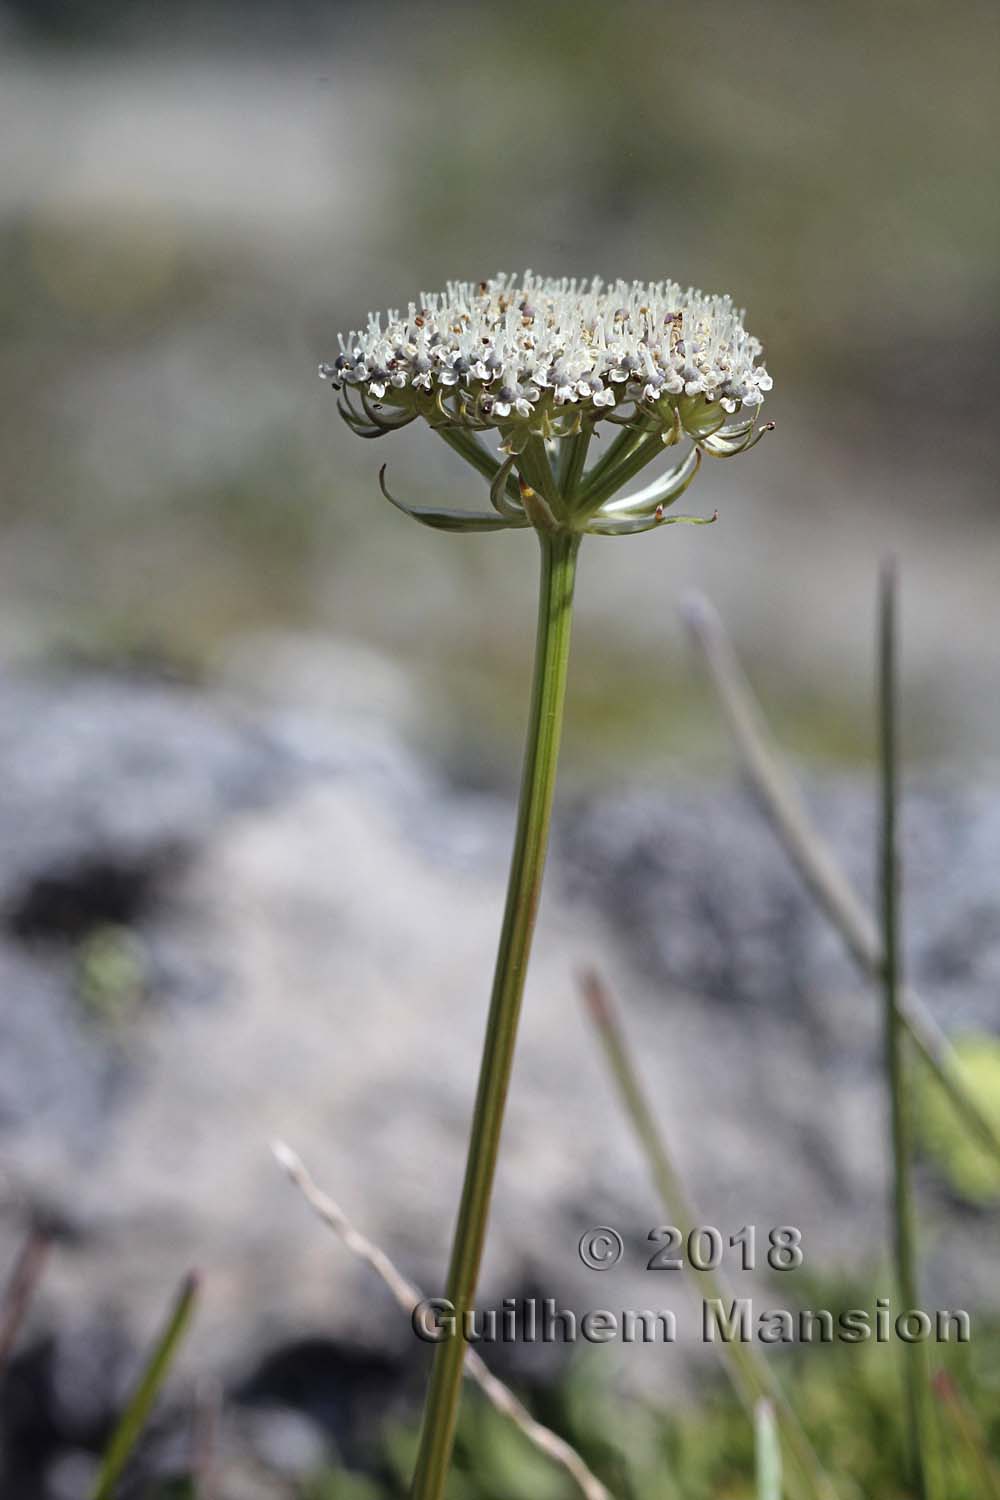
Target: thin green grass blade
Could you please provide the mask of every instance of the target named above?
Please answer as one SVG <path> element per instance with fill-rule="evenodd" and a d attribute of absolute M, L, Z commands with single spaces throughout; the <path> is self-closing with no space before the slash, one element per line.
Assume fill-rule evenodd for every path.
<path fill-rule="evenodd" d="M 121 1416 L 105 1451 L 89 1500 L 112 1500 L 116 1486 L 129 1459 L 144 1430 L 157 1397 L 166 1379 L 194 1312 L 199 1288 L 198 1277 L 190 1272 L 182 1283 L 169 1316 Z"/>
<path fill-rule="evenodd" d="M 803 800 L 782 758 L 718 613 L 702 594 L 690 595 L 683 614 L 692 637 L 701 654 L 746 771 L 764 811 L 790 859 L 819 906 L 842 937 L 860 970 L 877 979 L 882 969 L 882 944 L 878 926 L 847 880 L 825 840 L 811 820 Z M 1000 1135 L 967 1087 L 959 1057 L 919 995 L 906 985 L 900 997 L 901 1016 L 914 1044 L 965 1125 L 1000 1163 Z"/>
<path fill-rule="evenodd" d="M 984 1500 L 1000 1500 L 1000 1478 L 990 1450 L 989 1440 L 975 1411 L 966 1400 L 952 1376 L 944 1370 L 939 1370 L 933 1378 L 933 1390 L 952 1428 L 957 1443 L 971 1458 L 980 1476 L 981 1488 L 980 1493 Z"/>
<path fill-rule="evenodd" d="M 592 970 L 580 976 L 580 989 L 627 1115 L 646 1158 L 651 1176 L 671 1221 L 685 1239 L 700 1220 L 688 1199 L 685 1186 L 672 1160 L 637 1071 L 607 986 Z M 751 1419 L 761 1398 L 769 1399 L 778 1415 L 780 1432 L 786 1448 L 789 1492 L 797 1497 L 810 1497 L 814 1500 L 835 1500 L 836 1489 L 822 1469 L 810 1442 L 773 1371 L 754 1344 L 744 1344 L 738 1339 L 717 1344 L 736 1392 Z M 707 1269 L 698 1273 L 705 1299 L 732 1303 L 733 1296 L 720 1272 Z"/>
<path fill-rule="evenodd" d="M 878 609 L 878 699 L 880 786 L 879 868 L 883 958 L 881 984 L 884 1005 L 885 1061 L 889 1092 L 892 1175 L 891 1205 L 895 1276 L 901 1314 L 918 1309 L 917 1250 L 911 1181 L 911 1145 L 905 1067 L 900 930 L 900 866 L 897 837 L 899 764 L 897 666 L 897 594 L 895 565 L 886 561 L 880 571 Z M 927 1345 L 923 1342 L 901 1345 L 912 1480 L 920 1500 L 935 1500 L 931 1452 L 933 1414 L 930 1401 L 930 1375 Z"/>
<path fill-rule="evenodd" d="M 755 1440 L 756 1500 L 782 1500 L 782 1472 L 780 1444 L 773 1406 L 770 1401 L 763 1399 L 756 1404 L 754 1421 Z"/>

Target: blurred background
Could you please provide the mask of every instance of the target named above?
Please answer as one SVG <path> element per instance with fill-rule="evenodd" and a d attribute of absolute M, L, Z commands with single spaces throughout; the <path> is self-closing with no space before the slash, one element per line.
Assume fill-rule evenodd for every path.
<path fill-rule="evenodd" d="M 692 587 L 716 602 L 784 743 L 803 766 L 853 874 L 870 883 L 874 589 L 879 556 L 900 559 L 907 757 L 933 784 L 913 837 L 917 962 L 938 983 L 947 1024 L 999 1030 L 1000 910 L 993 895 L 1000 541 L 990 422 L 1000 390 L 999 11 L 985 0 L 806 7 L 778 0 L 425 4 L 0 0 L 0 709 L 4 1026 L 5 1231 L 10 1260 L 31 1210 L 53 1211 L 66 1240 L 23 1357 L 3 1458 L 19 1500 L 77 1495 L 128 1371 L 128 1350 L 155 1325 L 174 1272 L 207 1255 L 217 1288 L 188 1372 L 258 1391 L 286 1418 L 250 1439 L 271 1458 L 239 1494 L 285 1494 L 351 1442 L 356 1413 L 343 1390 L 390 1389 L 412 1353 L 361 1272 L 342 1271 L 335 1316 L 326 1262 L 340 1254 L 276 1184 L 261 1141 L 296 1129 L 362 1219 L 427 1279 L 443 1263 L 500 899 L 534 625 L 535 559 L 531 538 L 444 536 L 412 526 L 378 496 L 377 466 L 409 501 L 481 505 L 470 471 L 428 431 L 359 443 L 342 424 L 315 368 L 371 310 L 498 270 L 678 281 L 732 294 L 766 348 L 775 432 L 746 459 L 705 464 L 689 500 L 719 526 L 587 545 L 582 560 L 549 943 L 534 996 L 553 1005 L 530 1029 L 508 1174 L 517 1214 L 545 1219 L 528 1249 L 501 1228 L 493 1277 L 540 1274 L 552 1247 L 551 1187 L 570 1227 L 630 1208 L 636 1227 L 657 1216 L 623 1125 L 606 1166 L 560 1158 L 582 1139 L 571 1114 L 601 1075 L 576 1018 L 571 972 L 582 951 L 617 964 L 638 998 L 641 1039 L 662 1062 L 683 1125 L 677 1144 L 717 1215 L 811 1217 L 829 1263 L 848 1246 L 876 1258 L 883 1221 L 876 1013 L 862 991 L 823 1041 L 801 997 L 857 988 L 734 787 L 731 755 L 709 687 L 692 667 L 677 606 Z M 404 1066 L 437 1025 L 452 1039 L 445 1086 L 408 1084 Z M 675 875 L 705 897 L 671 907 L 691 950 L 648 938 Z M 983 1245 L 994 1245 L 995 1216 L 941 1186 L 943 1214 L 974 1213 Z M 786 1095 L 757 1107 L 774 1047 L 784 1047 Z M 824 1104 L 807 1094 L 831 1075 L 824 1046 L 856 1048 Z M 672 985 L 684 1036 L 668 1047 L 657 992 Z M 286 1426 L 305 1389 L 325 1392 L 313 1425 Z M 940 1284 L 984 1293 L 989 1277 L 953 1264 Z M 578 1073 L 553 1086 L 545 1061 L 568 1047 Z M 757 1041 L 729 1028 L 734 1001 L 751 1007 Z M 741 1075 L 737 1098 L 705 1120 L 701 1079 L 717 1101 Z M 94 1363 L 109 1376 L 100 1404 L 86 1406 Z M 685 857 L 661 868 L 655 829 Z M 542 1137 L 552 1159 L 529 1191 Z M 760 907 L 738 915 L 748 881 Z"/>
<path fill-rule="evenodd" d="M 579 762 L 603 739 L 642 757 L 682 749 L 698 715 L 680 659 L 675 603 L 686 583 L 705 585 L 786 712 L 803 750 L 836 757 L 853 752 L 868 705 L 873 560 L 889 548 L 903 561 L 907 678 L 919 749 L 965 756 L 995 745 L 998 536 L 988 417 L 994 397 L 1000 200 L 994 189 L 998 20 L 994 6 L 964 3 L 947 14 L 919 0 L 814 12 L 778 3 L 660 4 L 175 6 L 53 3 L 5 4 L 0 191 L 4 256 L 1 420 L 4 454 L 1 638 L 7 660 L 55 652 L 154 659 L 191 674 L 241 669 L 254 692 L 272 683 L 248 641 L 330 637 L 389 655 L 428 706 L 435 736 L 504 762 L 521 729 L 511 713 L 532 628 L 533 558 L 524 537 L 444 540 L 408 529 L 380 500 L 374 480 L 382 459 L 406 495 L 475 501 L 465 469 L 425 432 L 374 448 L 351 440 L 314 372 L 341 330 L 444 280 L 530 267 L 542 273 L 673 279 L 732 294 L 767 347 L 776 435 L 745 464 L 709 466 L 697 503 L 721 511 L 721 528 L 589 549 L 573 690 L 592 733 L 569 747 Z"/>

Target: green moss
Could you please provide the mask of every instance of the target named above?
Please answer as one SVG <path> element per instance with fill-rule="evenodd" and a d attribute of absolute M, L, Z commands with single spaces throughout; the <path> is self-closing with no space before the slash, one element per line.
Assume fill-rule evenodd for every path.
<path fill-rule="evenodd" d="M 138 939 L 129 929 L 118 925 L 108 924 L 96 928 L 83 939 L 77 948 L 76 993 L 86 1016 L 97 1025 L 110 1030 L 117 1030 L 127 1025 L 137 1013 L 145 997 L 147 982 L 145 953 Z"/>

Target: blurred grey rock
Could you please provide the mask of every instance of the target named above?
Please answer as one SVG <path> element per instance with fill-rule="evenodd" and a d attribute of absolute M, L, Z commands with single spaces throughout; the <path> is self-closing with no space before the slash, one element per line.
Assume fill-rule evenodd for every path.
<path fill-rule="evenodd" d="M 573 875 L 570 890 L 601 908 L 631 957 L 652 975 L 720 1003 L 786 1013 L 813 1026 L 830 1019 L 829 995 L 847 981 L 841 942 L 820 916 L 749 793 L 680 787 L 665 798 L 637 788 L 585 807 L 567 823 L 563 851 Z M 937 774 L 909 785 L 904 792 L 901 846 L 905 877 L 904 926 L 906 972 L 914 984 L 925 989 L 939 1019 L 951 1029 L 1000 1028 L 1000 882 L 996 875 L 996 851 L 1000 837 L 1000 790 Z M 843 776 L 805 784 L 814 819 L 867 904 L 875 910 L 876 811 L 872 786 Z"/>
<path fill-rule="evenodd" d="M 250 1449 L 266 1470 L 290 1478 L 302 1478 L 319 1471 L 328 1456 L 328 1451 L 315 1424 L 287 1406 L 271 1406 L 255 1410 L 244 1419 L 244 1430 Z"/>
<path fill-rule="evenodd" d="M 124 889 L 103 893 L 114 906 L 143 901 L 144 886 L 173 855 L 202 842 L 211 825 L 237 809 L 266 802 L 286 779 L 290 764 L 266 729 L 228 714 L 198 694 L 136 678 L 65 673 L 45 678 L 5 677 L 0 686 L 0 839 L 4 852 L 0 870 L 0 900 L 7 909 L 14 901 L 22 911 L 21 924 L 31 933 L 30 895 L 34 883 L 48 881 L 56 901 L 76 868 L 98 868 L 106 858 L 112 879 L 117 871 Z M 72 906 L 69 892 L 59 915 L 66 923 L 86 922 L 87 912 Z M 130 864 L 136 866 L 133 880 L 125 880 Z"/>
<path fill-rule="evenodd" d="M 269 1141 L 284 1137 L 353 1218 L 431 1293 L 439 1293 L 458 1193 L 514 815 L 506 798 L 452 787 L 367 718 L 350 723 L 269 709 L 263 723 L 201 693 L 163 683 L 96 676 L 0 682 L 0 1129 L 7 1184 L 0 1253 L 10 1263 L 30 1205 L 41 1205 L 74 1231 L 51 1259 L 31 1328 L 78 1327 L 80 1310 L 108 1310 L 134 1346 L 148 1342 L 184 1269 L 201 1266 L 207 1290 L 184 1359 L 187 1369 L 237 1383 L 271 1352 L 309 1337 L 368 1350 L 418 1370 L 426 1356 L 388 1295 L 315 1220 L 271 1160 Z M 872 1265 L 885 1233 L 879 1009 L 804 894 L 751 801 L 737 787 L 684 785 L 667 791 L 633 790 L 562 803 L 528 992 L 484 1277 L 483 1304 L 533 1287 L 579 1308 L 677 1305 L 683 1291 L 645 1273 L 649 1231 L 664 1219 L 581 1012 L 574 976 L 596 961 L 620 994 L 643 1071 L 703 1218 L 732 1234 L 745 1224 L 800 1226 L 810 1268 Z M 913 791 L 906 804 L 907 920 L 911 973 L 947 1025 L 1000 1025 L 1000 915 L 992 859 L 1000 837 L 1000 799 L 944 782 Z M 813 788 L 817 813 L 864 889 L 871 884 L 870 788 L 847 781 Z M 983 1218 L 973 1246 L 929 1238 L 933 1276 L 953 1298 L 987 1295 L 997 1227 Z M 576 1251 L 581 1233 L 612 1223 L 627 1244 L 622 1265 L 602 1277 L 584 1268 Z M 81 981 L 81 959 L 96 930 L 128 934 L 127 962 Z M 104 1397 L 55 1344 L 57 1391 L 77 1383 Z M 133 994 L 103 1003 L 100 991 L 139 966 Z M 553 1351 L 514 1351 L 528 1363 Z"/>
<path fill-rule="evenodd" d="M 57 1457 L 49 1467 L 46 1479 L 46 1500 L 77 1500 L 92 1489 L 96 1476 L 98 1464 L 94 1456 L 82 1450 L 70 1449 Z"/>

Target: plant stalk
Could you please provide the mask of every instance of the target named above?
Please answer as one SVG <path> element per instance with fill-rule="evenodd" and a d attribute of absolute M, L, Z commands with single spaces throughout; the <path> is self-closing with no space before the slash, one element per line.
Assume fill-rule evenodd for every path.
<path fill-rule="evenodd" d="M 879 981 L 883 970 L 883 947 L 879 925 L 848 882 L 831 849 L 815 824 L 773 737 L 718 613 L 703 595 L 691 593 L 684 610 L 684 619 L 704 660 L 758 802 L 809 891 L 843 939 L 862 972 Z M 919 994 L 905 984 L 899 998 L 901 1019 L 914 1046 L 961 1120 L 993 1157 L 1000 1163 L 1000 1133 L 968 1089 L 956 1051 Z"/>
<path fill-rule="evenodd" d="M 13 1269 L 0 1306 L 0 1372 L 4 1371 L 32 1302 L 46 1262 L 52 1241 L 51 1232 L 39 1223 L 31 1227 Z"/>
<path fill-rule="evenodd" d="M 780 1444 L 772 1404 L 765 1398 L 761 1398 L 755 1406 L 755 1452 L 756 1494 L 757 1500 L 782 1500 L 782 1469 Z"/>
<path fill-rule="evenodd" d="M 896 652 L 896 575 L 892 563 L 882 566 L 879 585 L 878 692 L 881 788 L 880 873 L 886 1066 L 889 1086 L 892 1165 L 891 1207 L 896 1285 L 904 1314 L 919 1309 L 916 1264 L 916 1241 L 910 1177 L 911 1145 L 905 1087 L 899 899 L 900 886 L 897 833 L 898 774 Z M 920 1500 L 931 1500 L 934 1490 L 930 1470 L 931 1409 L 927 1348 L 923 1343 L 902 1346 L 912 1477 Z"/>
<path fill-rule="evenodd" d="M 580 988 L 626 1112 L 663 1205 L 685 1241 L 701 1219 L 688 1198 L 685 1185 L 673 1161 L 637 1069 L 608 988 L 593 970 L 581 975 Z M 737 1339 L 723 1341 L 718 1347 L 735 1392 L 751 1418 L 761 1400 L 770 1402 L 787 1448 L 787 1492 L 797 1500 L 836 1500 L 836 1491 L 820 1465 L 813 1448 L 772 1369 L 753 1342 L 746 1344 Z M 706 1269 L 698 1272 L 703 1300 L 731 1304 L 735 1301 L 722 1271 Z"/>
<path fill-rule="evenodd" d="M 413 1500 L 441 1500 L 451 1456 L 464 1362 L 463 1314 L 473 1306 L 484 1242 L 526 973 L 543 876 L 563 717 L 579 534 L 540 531 L 541 569 L 534 675 L 513 853 L 462 1194 L 453 1242 L 446 1295 L 454 1310 L 455 1334 L 437 1345 L 427 1396 L 412 1490 Z"/>
<path fill-rule="evenodd" d="M 158 1395 L 167 1377 L 195 1310 L 199 1287 L 198 1277 L 193 1272 L 184 1278 L 166 1322 L 145 1364 L 107 1445 L 89 1500 L 112 1500 L 122 1473 L 146 1426 Z"/>

